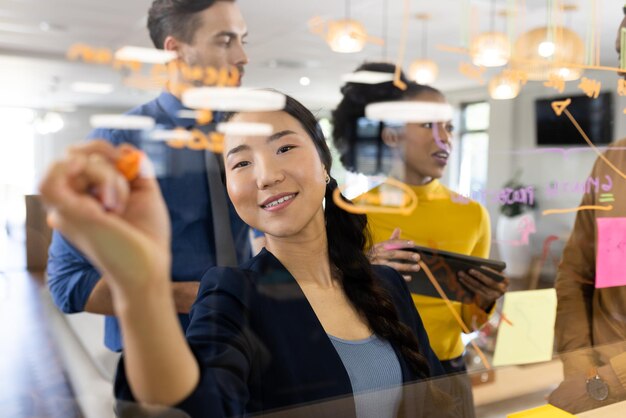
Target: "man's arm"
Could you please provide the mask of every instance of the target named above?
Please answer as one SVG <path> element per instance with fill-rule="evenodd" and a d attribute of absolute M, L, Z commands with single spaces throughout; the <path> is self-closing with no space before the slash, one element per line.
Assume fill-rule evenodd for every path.
<path fill-rule="evenodd" d="M 90 295 L 84 310 L 91 313 L 114 316 L 113 303 L 110 291 L 105 280 L 99 280 Z M 199 287 L 199 282 L 172 282 L 172 291 L 177 313 L 188 314 L 192 306 L 196 299 Z"/>
<path fill-rule="evenodd" d="M 58 308 L 65 313 L 73 313 L 85 311 L 85 306 L 92 292 L 100 280 L 101 274 L 87 260 L 84 255 L 71 245 L 66 240 L 59 232 L 53 231 L 52 240 L 49 250 L 47 270 L 47 283 L 54 301 Z"/>
<path fill-rule="evenodd" d="M 48 285 L 54 300 L 59 309 L 66 313 L 75 313 L 84 311 L 92 313 L 113 316 L 114 314 L 111 295 L 105 280 L 101 280 L 101 274 L 86 260 L 82 254 L 68 243 L 59 233 L 55 231 L 49 253 L 48 272 Z M 188 313 L 196 298 L 200 282 L 172 282 L 172 289 L 177 313 Z"/>
<path fill-rule="evenodd" d="M 595 217 L 593 211 L 578 211 L 572 232 L 564 250 L 561 262 L 558 268 L 555 286 L 557 294 L 557 313 L 555 327 L 556 349 L 560 353 L 564 366 L 564 373 L 566 378 L 577 374 L 585 374 L 597 364 L 594 359 L 593 350 L 580 350 L 593 345 L 592 332 L 592 300 L 594 291 L 595 275 Z M 581 201 L 581 205 L 595 205 L 595 196 L 591 193 L 586 193 Z M 597 161 L 590 176 L 595 177 Z"/>

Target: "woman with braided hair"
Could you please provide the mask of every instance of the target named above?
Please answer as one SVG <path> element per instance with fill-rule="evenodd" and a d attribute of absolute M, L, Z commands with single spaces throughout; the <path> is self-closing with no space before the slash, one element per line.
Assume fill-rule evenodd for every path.
<path fill-rule="evenodd" d="M 120 150 L 105 143 L 91 143 L 73 150 L 69 157 L 53 165 L 40 187 L 49 208 L 51 222 L 95 263 L 110 284 L 126 347 L 116 381 L 116 394 L 119 399 L 180 408 L 194 417 L 218 417 L 245 416 L 346 395 L 356 395 L 345 411 L 335 411 L 336 416 L 375 417 L 441 416 L 447 409 L 432 402 L 445 399 L 451 412 L 451 399 L 428 384 L 408 395 L 404 384 L 443 374 L 443 370 L 432 350 L 403 278 L 389 267 L 371 265 L 363 251 L 367 241 L 367 217 L 343 212 L 331 198 L 338 184 L 330 177 L 331 155 L 313 114 L 289 96 L 284 111 L 233 114 L 231 121 L 272 124 L 274 133 L 266 137 L 226 135 L 224 149 L 227 190 L 238 213 L 249 225 L 265 233 L 267 246 L 255 258 L 237 268 L 213 268 L 204 275 L 185 338 L 177 322 L 168 282 L 170 268 L 168 216 L 154 180 L 142 177 L 127 183 L 113 167 Z"/>

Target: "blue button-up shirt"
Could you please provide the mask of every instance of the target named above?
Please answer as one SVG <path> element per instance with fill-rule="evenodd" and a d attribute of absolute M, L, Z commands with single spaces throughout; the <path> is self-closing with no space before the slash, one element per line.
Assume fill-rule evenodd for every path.
<path fill-rule="evenodd" d="M 207 269 L 216 265 L 216 252 L 212 212 L 210 203 L 204 151 L 170 148 L 164 142 L 143 141 L 141 131 L 98 129 L 90 134 L 90 138 L 106 139 L 115 144 L 130 143 L 144 150 L 154 162 L 161 190 L 168 207 L 172 230 L 172 277 L 174 281 L 199 281 Z M 48 268 L 48 285 L 57 306 L 66 313 L 81 312 L 101 275 L 78 250 L 69 244 L 60 234 L 55 231 L 49 251 Z M 149 116 L 155 119 L 158 129 L 171 129 L 178 127 L 189 129 L 195 124 L 193 120 L 179 117 L 179 111 L 185 109 L 180 101 L 170 93 L 164 92 L 156 99 L 132 110 L 127 114 Z M 239 217 L 229 200 L 229 219 L 239 263 L 245 261 L 250 257 L 248 228 Z M 105 345 L 115 351 L 121 350 L 122 346 L 119 324 L 114 317 L 105 317 Z M 179 314 L 184 330 L 189 322 L 188 315 Z"/>

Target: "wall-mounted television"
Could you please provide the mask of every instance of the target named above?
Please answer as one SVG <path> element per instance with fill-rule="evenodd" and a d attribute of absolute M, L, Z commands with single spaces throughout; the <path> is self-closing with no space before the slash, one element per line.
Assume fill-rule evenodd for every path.
<path fill-rule="evenodd" d="M 584 95 L 543 98 L 535 101 L 536 129 L 536 142 L 538 146 L 583 146 L 587 144 L 570 119 L 564 114 L 557 116 L 551 106 L 553 101 L 571 99 L 571 104 L 566 108 L 594 144 L 607 144 L 613 141 L 613 96 L 611 92 L 603 92 L 595 100 Z"/>

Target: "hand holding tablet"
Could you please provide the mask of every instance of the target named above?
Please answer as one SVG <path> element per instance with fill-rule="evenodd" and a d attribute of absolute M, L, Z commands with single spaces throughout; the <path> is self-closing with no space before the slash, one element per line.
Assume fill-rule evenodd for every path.
<path fill-rule="evenodd" d="M 404 251 L 416 253 L 420 255 L 423 262 L 428 266 L 446 295 L 451 300 L 467 303 L 476 303 L 480 305 L 483 299 L 497 299 L 506 288 L 509 280 L 500 273 L 507 267 L 503 261 L 486 259 L 419 246 L 403 248 Z M 422 270 L 410 273 L 412 279 L 409 283 L 409 289 L 413 293 L 434 297 L 441 297 Z M 490 280 L 502 284 L 503 290 L 490 290 Z M 476 282 L 482 283 L 482 286 Z"/>

